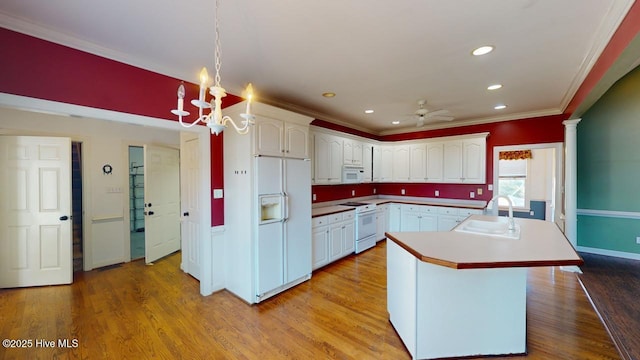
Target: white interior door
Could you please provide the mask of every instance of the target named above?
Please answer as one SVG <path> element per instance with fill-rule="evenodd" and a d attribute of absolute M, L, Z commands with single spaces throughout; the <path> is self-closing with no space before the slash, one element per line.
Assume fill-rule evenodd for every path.
<path fill-rule="evenodd" d="M 199 185 L 200 179 L 200 162 L 199 139 L 197 134 L 181 134 L 180 170 L 181 178 L 181 196 L 182 218 L 181 234 L 182 236 L 182 269 L 197 279 L 201 281 L 200 270 L 201 263 L 200 256 L 200 216 L 201 218 Z"/>
<path fill-rule="evenodd" d="M 0 233 L 0 288 L 66 284 L 71 284 L 73 279 L 72 266 L 71 175 L 71 142 L 69 138 L 34 137 L 22 136 L 0 136 Z"/>
<path fill-rule="evenodd" d="M 181 249 L 180 213 L 180 187 L 179 150 L 164 147 L 145 145 L 144 150 L 145 176 L 144 196 L 145 200 L 145 262 L 149 263 Z"/>

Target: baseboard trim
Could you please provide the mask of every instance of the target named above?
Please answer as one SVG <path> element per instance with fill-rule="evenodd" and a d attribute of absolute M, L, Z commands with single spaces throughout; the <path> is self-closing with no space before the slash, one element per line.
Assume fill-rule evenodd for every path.
<path fill-rule="evenodd" d="M 629 259 L 636 260 L 640 260 L 640 254 L 634 253 L 624 252 L 612 250 L 596 248 L 580 246 L 577 246 L 577 251 L 582 252 L 600 255 L 610 256 Z"/>

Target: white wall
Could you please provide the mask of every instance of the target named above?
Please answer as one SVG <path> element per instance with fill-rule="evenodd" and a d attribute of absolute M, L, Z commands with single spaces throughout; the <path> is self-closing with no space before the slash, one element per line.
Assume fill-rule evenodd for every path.
<path fill-rule="evenodd" d="M 69 137 L 74 141 L 82 141 L 82 156 L 84 195 L 84 270 L 90 270 L 96 267 L 104 266 L 129 260 L 129 178 L 128 145 L 139 145 L 144 143 L 169 146 L 180 148 L 180 131 L 132 125 L 117 122 L 38 113 L 4 108 L 0 108 L 0 134 L 56 136 Z M 106 164 L 112 165 L 113 171 L 110 175 L 103 174 L 102 167 Z"/>

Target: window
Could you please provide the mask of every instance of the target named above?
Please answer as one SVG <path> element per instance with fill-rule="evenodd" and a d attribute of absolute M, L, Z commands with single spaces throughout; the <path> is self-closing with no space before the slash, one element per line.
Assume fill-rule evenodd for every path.
<path fill-rule="evenodd" d="M 505 196 L 510 198 L 514 207 L 525 208 L 526 206 L 526 199 L 527 167 L 528 159 L 520 159 L 518 160 L 499 160 L 499 175 L 498 194 Z M 500 198 L 498 202 L 499 206 L 508 206 L 507 200 Z"/>

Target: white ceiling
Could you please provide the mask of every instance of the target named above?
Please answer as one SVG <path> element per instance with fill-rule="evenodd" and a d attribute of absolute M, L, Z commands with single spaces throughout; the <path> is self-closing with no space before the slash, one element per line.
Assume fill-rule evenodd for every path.
<path fill-rule="evenodd" d="M 402 0 L 395 1 L 339 0 L 312 1 L 273 0 L 220 0 L 220 23 L 222 59 L 221 82 L 228 92 L 239 95 L 246 84 L 252 82 L 258 98 L 265 102 L 286 107 L 322 119 L 378 134 L 415 130 L 417 101 L 426 98 L 428 110 L 447 109 L 456 120 L 449 122 L 428 123 L 423 129 L 444 127 L 562 113 L 634 1 L 630 0 Z M 0 4 L 0 25 L 5 27 L 184 80 L 196 83 L 201 66 L 208 66 L 210 75 L 214 74 L 214 0 L 121 0 L 99 1 L 73 0 L 3 0 Z M 492 53 L 478 58 L 470 54 L 474 48 L 486 44 L 496 46 Z M 489 91 L 485 87 L 494 83 L 504 84 L 501 90 Z M 337 93 L 333 99 L 323 98 L 321 94 L 329 91 Z M 499 111 L 492 108 L 500 102 L 508 107 Z M 374 109 L 374 114 L 364 114 L 365 109 Z M 401 125 L 391 125 L 392 120 L 401 120 Z M 191 99 L 198 94 L 186 94 Z"/>

